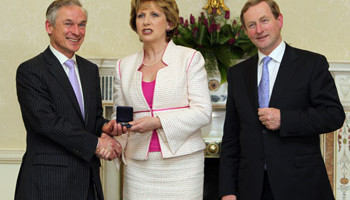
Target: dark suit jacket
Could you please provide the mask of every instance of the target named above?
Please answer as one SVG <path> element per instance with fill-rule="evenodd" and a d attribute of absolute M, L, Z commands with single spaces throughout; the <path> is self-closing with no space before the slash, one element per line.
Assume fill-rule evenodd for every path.
<path fill-rule="evenodd" d="M 286 48 L 272 93 L 269 107 L 280 108 L 281 116 L 281 125 L 280 130 L 274 131 L 267 130 L 261 123 L 258 118 L 257 67 L 258 57 L 257 55 L 231 68 L 228 73 L 228 95 L 220 164 L 220 195 L 237 194 L 239 200 L 256 200 L 261 199 L 265 163 L 272 190 L 276 200 L 329 200 L 334 199 L 320 149 L 320 134 L 334 131 L 343 125 L 345 115 L 339 99 L 334 81 L 328 69 L 328 62 L 324 56 L 314 53 L 294 48 L 286 44 Z"/>
<path fill-rule="evenodd" d="M 96 149 L 98 138 L 101 134 L 101 129 L 106 120 L 102 118 L 101 98 L 98 69 L 96 65 L 76 55 L 84 98 L 85 110 L 85 121 L 83 118 L 74 91 L 62 66 L 48 47 L 43 53 L 23 63 L 18 67 L 16 80 L 18 100 L 21 108 L 24 124 L 27 131 L 27 146 L 18 177 L 15 196 L 16 200 L 85 200 L 87 196 L 90 179 L 94 181 L 100 198 L 103 199 L 102 190 L 99 173 L 100 162 L 94 153 Z"/>

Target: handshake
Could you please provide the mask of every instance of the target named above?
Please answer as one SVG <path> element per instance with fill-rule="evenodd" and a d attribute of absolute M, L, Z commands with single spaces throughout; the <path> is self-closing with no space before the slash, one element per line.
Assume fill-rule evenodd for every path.
<path fill-rule="evenodd" d="M 116 120 L 112 120 L 106 124 L 102 127 L 102 133 L 101 137 L 98 138 L 98 144 L 95 153 L 99 158 L 106 160 L 113 160 L 116 158 L 120 158 L 122 153 L 122 147 L 120 143 L 113 138 L 113 136 L 121 135 L 125 130 L 123 132 L 123 127 L 121 127 L 121 125 L 116 123 Z"/>

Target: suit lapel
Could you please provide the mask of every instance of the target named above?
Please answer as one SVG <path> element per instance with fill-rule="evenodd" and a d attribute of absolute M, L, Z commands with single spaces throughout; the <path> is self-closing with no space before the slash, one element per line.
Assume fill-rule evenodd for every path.
<path fill-rule="evenodd" d="M 248 60 L 247 67 L 245 71 L 244 72 L 244 77 L 246 88 L 247 94 L 251 104 L 253 108 L 258 109 L 258 101 L 257 82 L 257 69 L 258 59 L 258 55 L 255 55 L 252 59 Z"/>
<path fill-rule="evenodd" d="M 270 101 L 269 107 L 274 107 L 278 108 L 279 107 L 279 103 L 280 97 L 285 89 L 294 73 L 297 68 L 295 64 L 297 57 L 295 53 L 293 48 L 288 45 L 286 45 L 286 49 L 280 65 L 280 66 L 276 79 L 271 96 Z"/>
<path fill-rule="evenodd" d="M 57 80 L 58 84 L 59 84 L 63 87 L 67 94 L 68 98 L 72 101 L 74 109 L 79 113 L 82 119 L 83 120 L 78 102 L 77 100 L 73 89 L 67 75 L 62 66 L 58 60 L 54 55 L 49 48 L 47 48 L 44 53 L 46 61 L 47 62 L 49 66 L 49 70 L 52 74 Z"/>

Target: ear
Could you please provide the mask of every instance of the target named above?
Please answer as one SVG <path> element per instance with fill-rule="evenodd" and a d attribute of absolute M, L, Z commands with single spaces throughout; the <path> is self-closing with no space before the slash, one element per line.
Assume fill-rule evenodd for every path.
<path fill-rule="evenodd" d="M 281 14 L 280 13 L 277 19 L 277 20 L 279 24 L 279 28 L 282 29 L 283 25 L 283 15 Z"/>
<path fill-rule="evenodd" d="M 47 20 L 45 22 L 45 27 L 46 31 L 50 37 L 51 33 L 52 34 L 53 25 Z"/>
<path fill-rule="evenodd" d="M 167 25 L 167 30 L 166 28 L 167 32 L 173 29 L 173 23 L 172 22 L 168 22 Z"/>

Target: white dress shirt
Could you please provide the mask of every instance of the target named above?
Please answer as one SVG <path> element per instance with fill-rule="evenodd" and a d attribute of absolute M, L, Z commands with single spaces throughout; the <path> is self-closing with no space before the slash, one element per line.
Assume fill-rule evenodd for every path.
<path fill-rule="evenodd" d="M 52 52 L 56 57 L 59 61 L 67 75 L 68 79 L 69 77 L 69 68 L 64 64 L 69 58 L 68 58 L 63 54 L 57 50 L 51 45 L 49 45 L 49 47 Z M 75 72 L 78 80 L 81 93 L 82 97 L 82 102 L 84 107 L 84 99 L 83 92 L 80 79 L 79 70 L 77 66 L 76 58 L 75 53 L 72 58 L 70 58 L 70 59 L 74 60 L 75 68 Z"/>
<path fill-rule="evenodd" d="M 263 61 L 262 61 L 264 57 L 268 56 L 272 58 L 268 64 L 269 74 L 269 98 L 271 98 L 271 95 L 275 81 L 277 77 L 277 75 L 283 56 L 285 51 L 286 45 L 284 41 L 283 41 L 269 54 L 271 55 L 265 55 L 259 51 L 258 54 L 259 58 L 258 63 L 258 71 L 257 75 L 258 85 L 259 85 L 261 79 L 262 73 Z"/>

